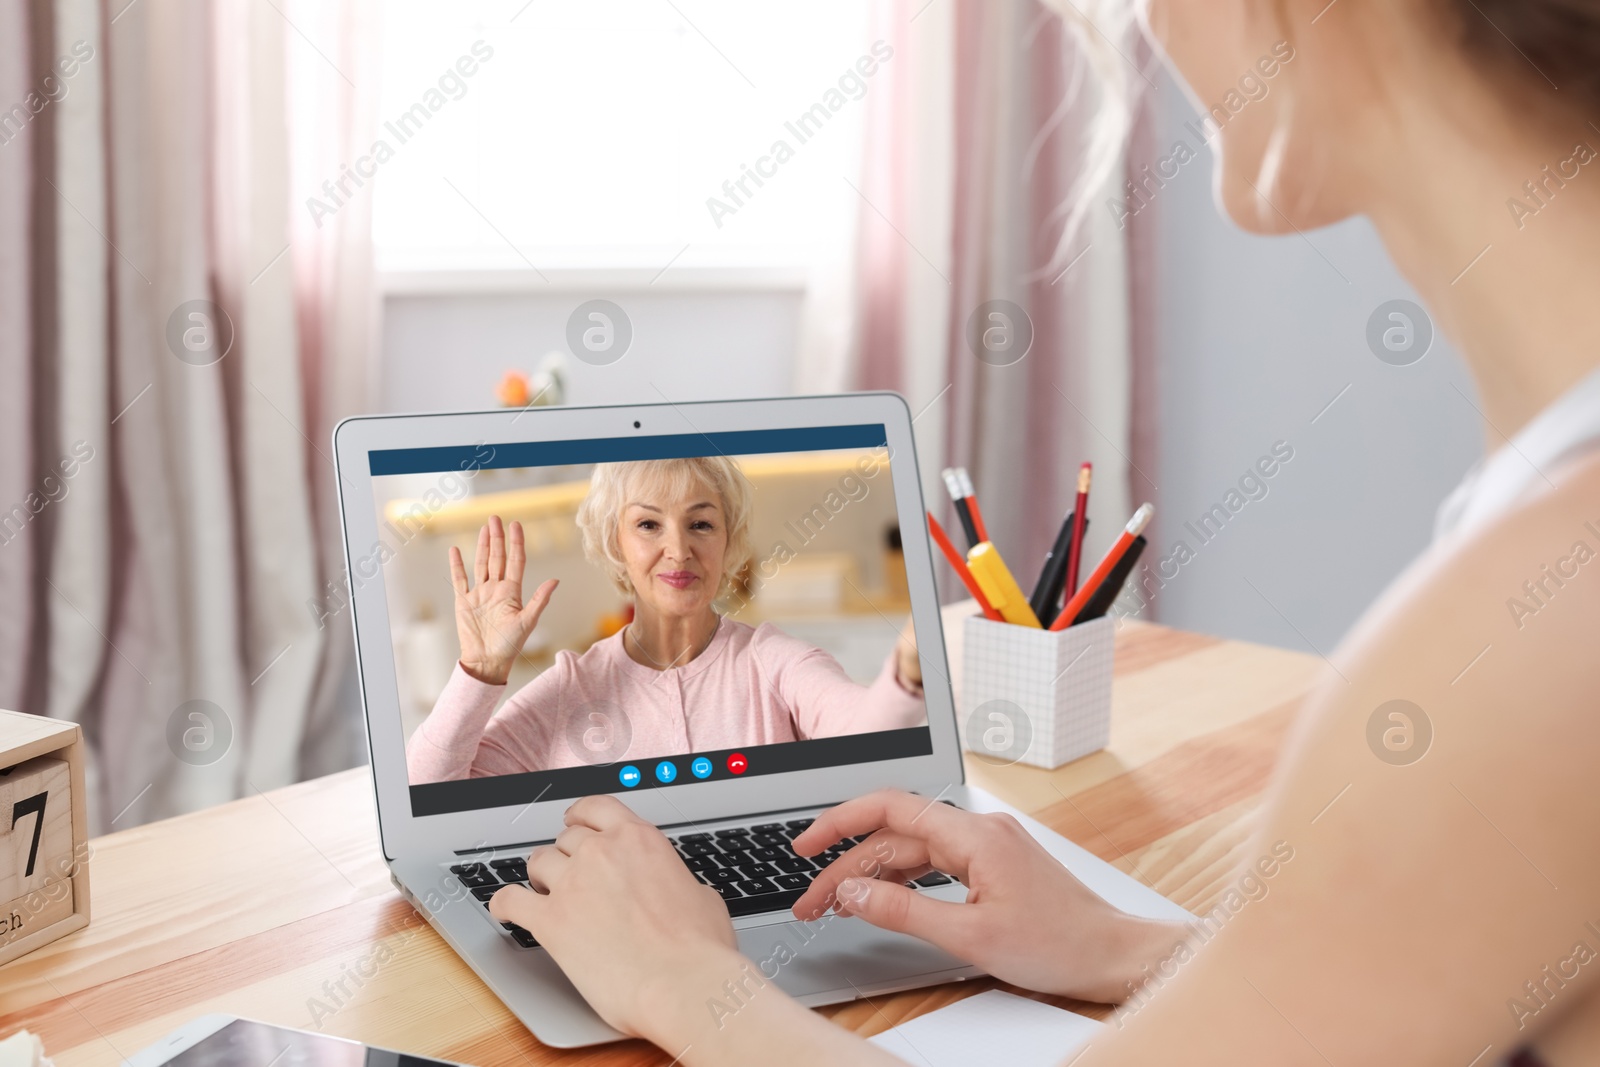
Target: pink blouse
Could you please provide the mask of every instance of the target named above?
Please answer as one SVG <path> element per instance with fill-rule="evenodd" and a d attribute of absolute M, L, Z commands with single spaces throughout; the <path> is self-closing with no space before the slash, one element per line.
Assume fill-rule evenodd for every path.
<path fill-rule="evenodd" d="M 624 649 L 622 632 L 595 643 L 581 655 L 559 651 L 554 665 L 509 698 L 497 714 L 494 709 L 505 687 L 475 680 L 457 664 L 433 711 L 406 744 L 409 781 L 415 784 L 700 752 L 910 727 L 926 724 L 924 698 L 905 689 L 896 678 L 893 653 L 870 686 L 855 684 L 832 656 L 765 623 L 758 628 L 724 618 L 706 651 L 682 667 L 660 671 L 633 661 Z"/>

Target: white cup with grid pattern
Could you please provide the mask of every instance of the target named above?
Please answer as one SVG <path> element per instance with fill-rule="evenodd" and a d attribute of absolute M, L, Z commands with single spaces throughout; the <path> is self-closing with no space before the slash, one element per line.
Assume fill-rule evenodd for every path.
<path fill-rule="evenodd" d="M 991 765 L 1025 764 L 1050 769 L 1104 748 L 1109 742 L 1113 661 L 1114 620 L 1107 616 L 1055 632 L 974 616 L 964 619 L 962 673 L 957 712 L 965 749 Z"/>

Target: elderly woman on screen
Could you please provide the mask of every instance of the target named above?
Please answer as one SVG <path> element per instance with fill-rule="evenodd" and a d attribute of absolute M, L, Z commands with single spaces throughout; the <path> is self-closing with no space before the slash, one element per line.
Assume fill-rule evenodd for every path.
<path fill-rule="evenodd" d="M 915 644 L 904 634 L 871 685 L 855 684 L 832 656 L 767 624 L 755 628 L 720 616 L 712 606 L 750 559 L 750 492 L 736 464 L 724 456 L 598 464 L 577 516 L 586 554 L 634 603 L 633 621 L 580 654 L 558 652 L 553 666 L 513 695 L 495 714 L 513 663 L 554 594 L 557 582 L 547 579 L 523 602 L 522 581 L 526 558 L 522 526 L 492 517 L 479 532 L 470 581 L 459 549 L 449 549 L 461 657 L 432 712 L 406 745 L 410 782 L 414 784 L 689 753 L 917 726 L 927 721 Z"/>

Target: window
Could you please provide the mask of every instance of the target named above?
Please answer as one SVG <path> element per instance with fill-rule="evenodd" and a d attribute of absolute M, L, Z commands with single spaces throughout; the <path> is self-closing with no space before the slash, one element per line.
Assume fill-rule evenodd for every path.
<path fill-rule="evenodd" d="M 867 6 L 856 0 L 714 0 L 496 0 L 386 0 L 376 163 L 374 235 L 383 269 L 626 267 L 788 265 L 807 262 L 859 207 L 855 183 L 869 92 L 885 92 L 884 79 L 867 36 Z"/>

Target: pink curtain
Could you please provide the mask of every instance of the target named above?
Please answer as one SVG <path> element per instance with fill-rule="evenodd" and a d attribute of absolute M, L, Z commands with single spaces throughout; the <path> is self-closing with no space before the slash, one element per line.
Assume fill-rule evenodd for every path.
<path fill-rule="evenodd" d="M 1072 242 L 1060 249 L 1067 205 L 1082 164 L 1096 97 L 1084 84 L 1095 76 L 1060 17 L 1034 0 L 966 0 L 930 7 L 891 0 L 879 12 L 887 35 L 912 56 L 871 102 L 859 240 L 860 305 L 857 315 L 857 387 L 907 391 L 912 407 L 935 404 L 916 426 L 941 441 L 937 464 L 966 466 L 975 481 L 992 536 L 1023 582 L 1030 581 L 1071 500 L 1078 464 L 1088 459 L 1097 470 L 1087 551 L 1096 555 L 1108 545 L 1135 503 L 1153 495 L 1133 448 L 1150 449 L 1149 424 L 1132 422 L 1132 390 L 1149 375 L 1135 367 L 1135 356 L 1150 349 L 1146 337 L 1130 334 L 1130 292 L 1137 298 L 1144 286 L 1130 286 L 1130 240 L 1097 204 Z M 909 82 L 931 37 L 923 20 L 951 18 L 946 76 L 954 83 L 945 117 L 952 138 L 944 175 L 924 161 L 908 167 L 911 139 L 927 127 L 917 114 L 934 94 Z M 1033 334 L 1028 354 L 1012 363 L 1003 355 L 980 359 L 970 342 L 972 316 L 989 301 L 1009 301 Z M 906 207 L 948 180 L 948 246 L 921 246 Z M 933 351 L 906 344 L 908 324 L 929 313 L 943 316 L 942 343 Z M 947 301 L 911 300 L 916 277 L 938 268 Z M 933 508 L 942 520 L 954 520 L 946 499 Z M 911 396 L 917 379 L 933 384 Z"/>
<path fill-rule="evenodd" d="M 914 9 L 908 0 L 882 0 L 874 5 L 870 40 L 889 40 L 898 54 L 885 65 L 867 98 L 866 137 L 860 174 L 861 205 L 857 223 L 857 267 L 858 303 L 853 365 L 853 388 L 905 390 L 907 353 L 904 328 L 910 260 L 915 254 L 906 234 L 910 229 L 908 175 L 915 125 L 907 118 L 916 94 L 914 42 L 908 41 L 901 27 L 908 26 Z"/>
<path fill-rule="evenodd" d="M 56 467 L 61 488 L 0 552 L 5 609 L 0 639 L 0 704 L 82 722 L 90 741 L 91 830 L 114 829 L 265 789 L 359 760 L 357 707 L 333 705 L 348 630 L 321 626 L 313 610 L 325 581 L 340 575 L 327 440 L 333 420 L 362 406 L 373 317 L 367 202 L 355 201 L 313 234 L 302 223 L 307 185 L 294 163 L 306 159 L 336 174 L 327 156 L 371 144 L 375 14 L 368 0 L 303 5 L 218 1 L 39 0 L 6 6 L 0 41 L 0 103 L 45 86 L 18 139 L 0 146 L 0 308 L 28 310 L 0 321 L 6 418 L 1 500 L 20 499 Z M 329 68 L 313 99 L 290 91 L 308 56 Z"/>
<path fill-rule="evenodd" d="M 41 583 L 36 565 L 39 527 L 31 504 L 42 499 L 35 485 L 34 356 L 32 261 L 37 214 L 30 174 L 34 155 L 40 150 L 40 129 L 27 107 L 33 50 L 32 25 L 21 3 L 0 3 L 0 107 L 8 108 L 0 117 L 0 383 L 0 538 L 0 697 L 0 703 L 15 708 L 36 702 L 33 627 Z M 10 106 L 13 101 L 24 102 L 20 119 Z"/>

